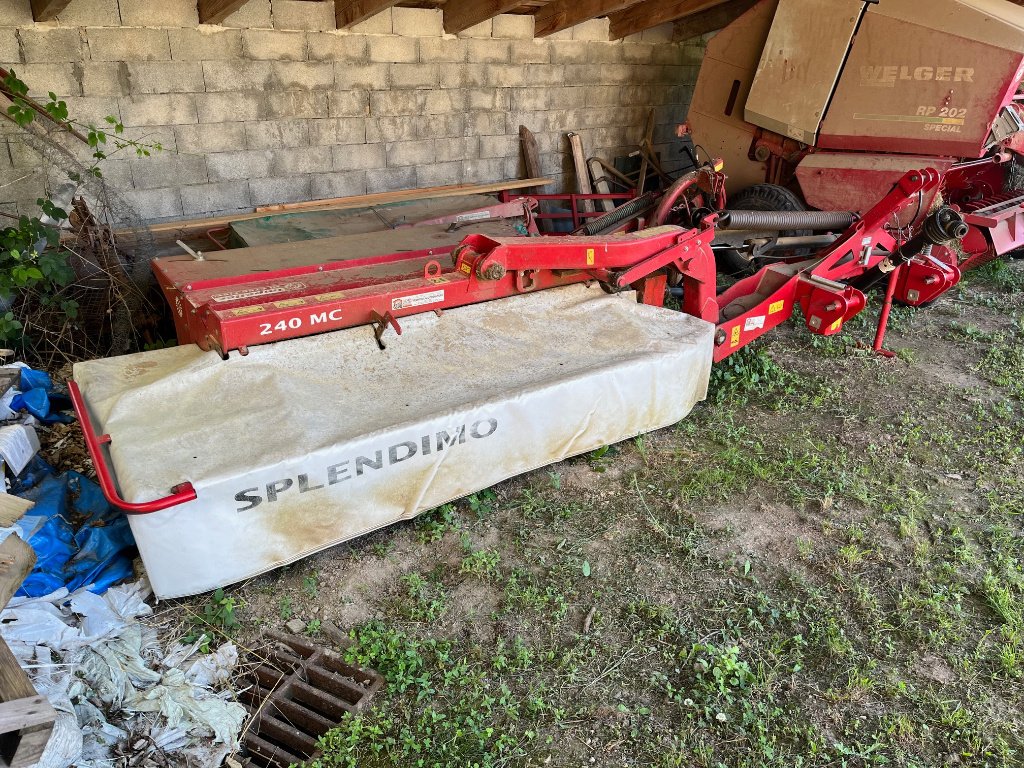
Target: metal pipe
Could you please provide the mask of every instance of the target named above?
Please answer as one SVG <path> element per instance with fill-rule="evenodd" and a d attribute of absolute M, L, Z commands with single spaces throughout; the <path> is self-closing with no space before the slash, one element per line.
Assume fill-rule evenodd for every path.
<path fill-rule="evenodd" d="M 720 213 L 716 228 L 722 229 L 767 230 L 844 230 L 851 226 L 858 218 L 857 213 L 850 211 L 763 211 L 725 210 Z"/>

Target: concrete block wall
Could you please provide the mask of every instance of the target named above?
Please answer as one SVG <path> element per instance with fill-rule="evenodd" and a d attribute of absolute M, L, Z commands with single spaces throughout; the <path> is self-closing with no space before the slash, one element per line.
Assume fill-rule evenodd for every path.
<path fill-rule="evenodd" d="M 522 175 L 518 130 L 521 123 L 536 133 L 544 173 L 557 179 L 550 191 L 574 188 L 566 131 L 581 133 L 587 154 L 610 158 L 634 149 L 650 107 L 656 111 L 655 143 L 670 167 L 680 158 L 672 127 L 684 118 L 703 51 L 700 43 L 673 44 L 670 29 L 656 28 L 622 41 L 608 42 L 608 20 L 594 20 L 544 39 L 534 40 L 532 16 L 502 15 L 455 36 L 443 34 L 440 11 L 394 7 L 344 32 L 334 29 L 334 3 L 303 0 L 252 0 L 220 25 L 199 25 L 194 0 L 73 0 L 54 22 L 33 23 L 29 0 L 0 1 L 0 66 L 15 70 L 38 95 L 53 91 L 66 100 L 71 115 L 96 123 L 111 114 L 121 121 L 130 137 L 161 143 L 165 150 L 140 159 L 121 152 L 104 162 L 104 175 L 145 221 L 227 214 L 261 205 L 448 184 L 493 182 Z M 0 120 L 0 209 L 32 213 L 45 181 L 56 177 L 52 164 L 26 145 L 16 125 Z"/>

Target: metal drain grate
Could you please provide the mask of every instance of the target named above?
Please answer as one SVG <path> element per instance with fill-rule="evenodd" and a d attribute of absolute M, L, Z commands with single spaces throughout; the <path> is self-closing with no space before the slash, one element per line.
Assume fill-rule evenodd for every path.
<path fill-rule="evenodd" d="M 252 687 L 239 695 L 253 717 L 241 741 L 249 752 L 248 765 L 261 768 L 284 768 L 315 756 L 317 738 L 336 726 L 345 714 L 361 711 L 383 683 L 383 679 L 376 671 L 350 666 L 337 653 L 298 637 L 270 631 L 267 636 L 275 643 L 267 658 L 251 675 Z"/>

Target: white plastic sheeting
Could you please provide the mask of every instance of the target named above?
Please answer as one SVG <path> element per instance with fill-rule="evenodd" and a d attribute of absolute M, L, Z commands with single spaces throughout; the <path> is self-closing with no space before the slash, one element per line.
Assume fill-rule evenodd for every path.
<path fill-rule="evenodd" d="M 114 764 L 115 750 L 135 749 L 151 758 L 172 756 L 175 765 L 200 767 L 220 764 L 226 755 L 238 749 L 238 735 L 247 712 L 224 686 L 238 661 L 237 648 L 226 642 L 214 654 L 198 655 L 198 645 L 174 647 L 166 654 L 157 639 L 157 629 L 137 621 L 153 612 L 144 600 L 152 593 L 146 579 L 110 589 L 101 596 L 83 590 L 69 595 L 65 588 L 42 598 L 14 598 L 0 616 L 0 633 L 29 674 L 37 690 L 48 698 L 58 713 L 54 731 L 38 768 L 103 768 Z"/>
<path fill-rule="evenodd" d="M 402 319 L 403 335 L 389 331 L 387 350 L 377 349 L 369 326 L 251 348 L 247 357 L 233 353 L 229 361 L 190 346 L 75 364 L 74 373 L 98 429 L 111 435 L 110 458 L 124 498 L 134 502 L 156 499 L 184 480 L 193 482 L 198 500 L 165 511 L 131 517 L 132 529 L 156 593 L 162 598 L 193 594 L 247 578 L 538 467 L 680 421 L 705 394 L 711 366 L 713 325 L 681 313 L 638 304 L 632 292 L 609 296 L 596 286 L 578 285 Z"/>

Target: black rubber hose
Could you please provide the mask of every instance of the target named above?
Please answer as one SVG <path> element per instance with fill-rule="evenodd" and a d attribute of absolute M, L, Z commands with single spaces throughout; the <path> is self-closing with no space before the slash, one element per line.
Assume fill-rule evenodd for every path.
<path fill-rule="evenodd" d="M 720 213 L 716 228 L 721 229 L 737 229 L 763 231 L 804 229 L 809 230 L 845 230 L 857 220 L 857 214 L 849 211 L 769 211 L 747 210 L 725 210 Z"/>

